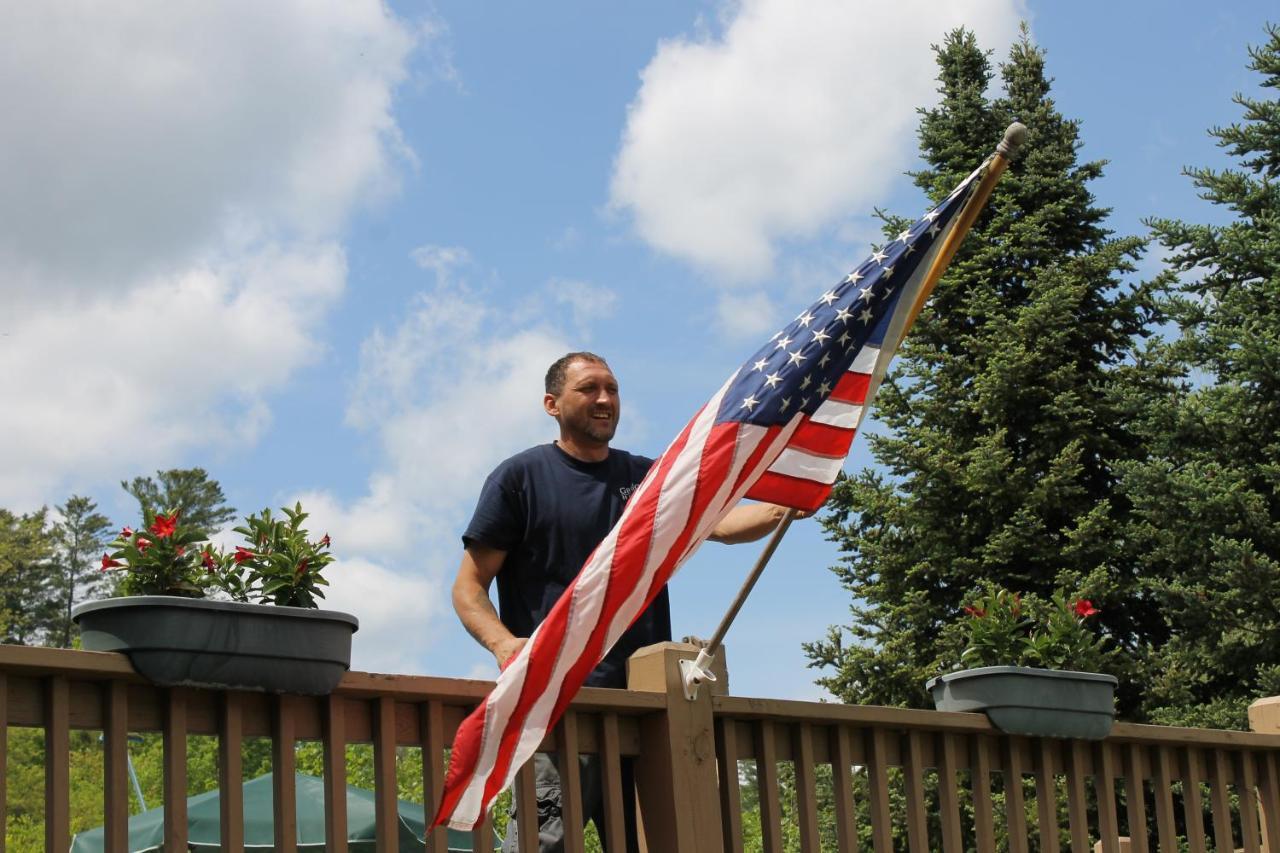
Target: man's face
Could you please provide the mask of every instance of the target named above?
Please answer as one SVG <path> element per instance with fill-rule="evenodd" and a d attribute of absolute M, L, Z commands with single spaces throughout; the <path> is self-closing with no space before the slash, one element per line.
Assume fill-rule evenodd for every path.
<path fill-rule="evenodd" d="M 568 366 L 562 391 L 558 396 L 546 395 L 544 402 L 547 412 L 557 419 L 563 431 L 576 441 L 594 444 L 607 444 L 615 434 L 620 414 L 620 403 L 617 381 L 608 367 L 596 362 L 576 360 Z"/>

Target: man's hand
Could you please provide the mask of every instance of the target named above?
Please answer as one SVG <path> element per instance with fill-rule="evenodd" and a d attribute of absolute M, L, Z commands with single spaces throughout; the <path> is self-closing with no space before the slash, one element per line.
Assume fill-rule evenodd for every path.
<path fill-rule="evenodd" d="M 528 642 L 528 638 L 518 637 L 512 637 L 496 644 L 492 650 L 500 670 L 504 670 L 508 664 Z"/>

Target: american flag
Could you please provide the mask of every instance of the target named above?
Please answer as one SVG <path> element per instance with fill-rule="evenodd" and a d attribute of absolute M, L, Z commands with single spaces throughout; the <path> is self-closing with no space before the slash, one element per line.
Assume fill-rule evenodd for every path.
<path fill-rule="evenodd" d="M 825 501 L 892 355 L 911 320 L 929 268 L 983 175 L 985 163 L 939 204 L 864 261 L 778 333 L 730 377 L 659 458 L 629 500 L 621 516 L 522 650 L 506 665 L 489 697 L 458 727 L 443 795 L 434 823 L 470 830 L 537 748 L 595 666 L 719 522 L 744 496 L 811 511 Z"/>

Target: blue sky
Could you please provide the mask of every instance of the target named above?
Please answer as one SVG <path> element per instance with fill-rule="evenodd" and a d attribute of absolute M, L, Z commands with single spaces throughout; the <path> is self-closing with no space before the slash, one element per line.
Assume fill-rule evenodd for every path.
<path fill-rule="evenodd" d="M 0 506 L 21 511 L 88 493 L 120 524 L 136 521 L 118 481 L 169 467 L 205 466 L 242 512 L 301 499 L 335 541 L 332 603 L 361 617 L 354 665 L 376 670 L 490 678 L 497 670 L 459 627 L 446 598 L 463 527 L 484 474 L 503 457 L 555 435 L 539 404 L 544 367 L 565 350 L 587 348 L 607 356 L 621 380 L 625 412 L 617 444 L 654 456 L 759 341 L 865 256 L 876 233 L 872 207 L 914 214 L 926 203 L 901 173 L 916 164 L 915 109 L 934 101 L 931 44 L 962 23 L 1001 58 L 1023 19 L 1047 54 L 1059 109 L 1082 122 L 1083 156 L 1111 161 L 1094 191 L 1117 233 L 1140 233 L 1149 214 L 1214 219 L 1179 169 L 1225 163 L 1204 130 L 1239 118 L 1231 94 L 1255 89 L 1244 46 L 1262 41 L 1269 3 L 864 2 L 433 3 L 349 1 L 246 3 L 8 6 L 0 14 L 0 288 L 0 470 Z M 812 522 L 796 524 L 726 641 L 734 693 L 818 698 L 800 644 L 847 620 L 849 597 L 827 570 L 838 554 Z M 759 549 L 707 545 L 672 582 L 676 633 L 711 634 Z M 871 462 L 856 441 L 849 471 Z"/>

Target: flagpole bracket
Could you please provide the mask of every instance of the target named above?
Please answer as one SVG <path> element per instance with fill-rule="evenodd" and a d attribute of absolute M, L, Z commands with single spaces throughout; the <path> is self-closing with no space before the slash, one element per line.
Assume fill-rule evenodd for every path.
<path fill-rule="evenodd" d="M 680 660 L 679 664 L 683 685 L 684 695 L 687 700 L 691 702 L 697 699 L 699 687 L 703 682 L 716 682 L 717 678 L 710 668 L 715 658 L 713 654 L 709 654 L 706 648 L 701 648 L 695 660 L 684 659 Z"/>

